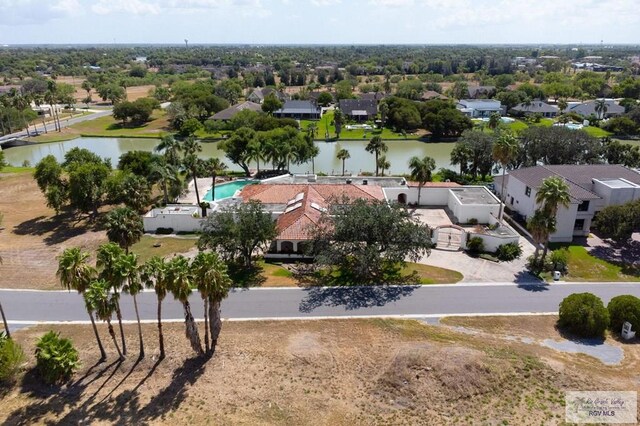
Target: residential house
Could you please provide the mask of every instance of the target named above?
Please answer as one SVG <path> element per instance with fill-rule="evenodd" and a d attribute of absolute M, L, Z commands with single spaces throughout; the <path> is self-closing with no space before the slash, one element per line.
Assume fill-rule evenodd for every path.
<path fill-rule="evenodd" d="M 349 99 L 341 99 L 339 102 L 339 107 L 343 114 L 352 120 L 363 121 L 373 120 L 377 114 L 377 104 L 375 100 Z"/>
<path fill-rule="evenodd" d="M 490 117 L 494 113 L 503 114 L 503 109 L 500 101 L 489 99 L 463 99 L 458 101 L 456 108 L 466 115 L 472 118 L 483 118 Z"/>
<path fill-rule="evenodd" d="M 528 103 L 522 103 L 512 108 L 512 110 L 518 114 L 521 114 L 525 116 L 539 114 L 543 117 L 547 118 L 551 118 L 556 117 L 559 113 L 559 109 L 557 106 L 551 105 L 539 100 L 535 100 Z"/>
<path fill-rule="evenodd" d="M 276 89 L 269 87 L 264 88 L 257 88 L 253 90 L 251 94 L 247 96 L 247 100 L 256 103 L 261 104 L 268 95 L 273 94 L 282 102 L 290 100 L 290 96 L 283 92 L 277 91 Z"/>
<path fill-rule="evenodd" d="M 442 94 L 432 90 L 426 90 L 422 95 L 420 99 L 424 101 L 436 99 L 442 100 L 446 100 L 450 99 L 446 96 Z"/>
<path fill-rule="evenodd" d="M 496 87 L 494 86 L 470 85 L 472 86 L 468 86 L 468 98 L 473 99 L 488 98 L 492 96 L 496 93 Z"/>
<path fill-rule="evenodd" d="M 384 99 L 389 96 L 389 94 L 382 92 L 365 92 L 367 93 L 362 93 L 358 94 L 358 98 L 361 100 L 368 101 L 374 100 L 377 104 L 378 103 Z"/>
<path fill-rule="evenodd" d="M 282 108 L 273 112 L 274 116 L 281 118 L 310 119 L 320 119 L 321 114 L 321 110 L 314 102 L 306 100 L 287 100 L 284 104 Z"/>
<path fill-rule="evenodd" d="M 568 208 L 560 207 L 557 215 L 556 232 L 549 237 L 551 242 L 570 242 L 575 236 L 588 236 L 594 216 L 606 206 L 623 204 L 627 202 L 640 199 L 640 173 L 619 165 L 551 165 L 530 167 L 510 171 L 506 177 L 505 188 L 505 205 L 526 219 L 531 217 L 539 206 L 536 202 L 537 192 L 545 179 L 554 176 L 562 178 L 569 185 L 570 203 Z M 496 190 L 500 192 L 503 178 L 497 175 L 494 179 Z"/>
<path fill-rule="evenodd" d="M 564 112 L 575 113 L 586 118 L 590 116 L 598 116 L 601 114 L 596 110 L 599 100 L 592 100 L 580 103 L 570 103 Z M 625 108 L 616 103 L 613 99 L 604 99 L 605 105 L 605 110 L 602 114 L 602 118 L 608 118 L 618 116 L 625 113 Z"/>
<path fill-rule="evenodd" d="M 246 110 L 261 112 L 262 108 L 260 104 L 249 101 L 245 101 L 231 106 L 215 114 L 209 118 L 210 120 L 221 121 L 226 121 L 230 120 L 241 111 Z"/>

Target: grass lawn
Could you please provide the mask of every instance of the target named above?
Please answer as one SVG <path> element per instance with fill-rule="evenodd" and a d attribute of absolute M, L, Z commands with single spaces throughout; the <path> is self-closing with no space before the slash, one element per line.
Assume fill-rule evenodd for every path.
<path fill-rule="evenodd" d="M 168 121 L 165 111 L 155 111 L 149 122 L 139 127 L 122 127 L 121 123 L 110 116 L 101 117 L 94 120 L 89 120 L 70 126 L 72 131 L 80 135 L 87 136 L 112 137 L 150 137 L 157 138 L 168 132 Z"/>
<path fill-rule="evenodd" d="M 407 263 L 406 267 L 403 269 L 403 273 L 409 274 L 414 271 L 417 272 L 421 279 L 420 284 L 451 284 L 459 282 L 463 279 L 463 275 L 457 271 L 434 266 L 415 263 Z"/>
<path fill-rule="evenodd" d="M 612 135 L 612 133 L 595 126 L 587 126 L 582 129 L 585 131 L 590 135 L 594 137 L 600 138 L 610 136 Z"/>
<path fill-rule="evenodd" d="M 28 141 L 42 143 L 57 142 L 61 142 L 70 140 L 75 139 L 79 137 L 79 135 L 74 133 L 66 132 L 66 129 L 61 132 L 50 131 L 49 133 L 44 133 L 34 137 L 26 138 Z"/>
<path fill-rule="evenodd" d="M 352 130 L 346 130 L 346 122 L 343 126 L 340 139 L 364 139 L 368 140 L 375 136 L 380 136 L 383 140 L 405 139 L 409 140 L 418 139 L 422 136 L 418 133 L 411 133 L 404 136 L 403 134 L 394 132 L 388 128 L 364 131 L 364 129 Z M 317 128 L 316 140 L 324 140 L 325 134 L 328 126 L 329 135 L 331 139 L 336 136 L 335 131 L 335 126 L 333 123 L 334 111 L 327 111 L 320 120 L 300 120 L 300 126 L 301 130 L 306 130 L 310 124 L 315 124 Z"/>
<path fill-rule="evenodd" d="M 564 278 L 568 281 L 640 281 L 640 271 L 633 271 L 620 265 L 614 264 L 602 259 L 592 256 L 584 247 L 579 245 L 553 244 L 552 249 L 566 247 L 569 253 L 568 264 L 569 274 Z"/>
<path fill-rule="evenodd" d="M 35 169 L 34 167 L 22 167 L 12 166 L 8 166 L 1 169 L 0 168 L 0 173 L 32 173 L 36 170 Z"/>
<path fill-rule="evenodd" d="M 158 238 L 145 235 L 140 241 L 132 246 L 131 251 L 137 254 L 139 263 L 143 263 L 155 256 L 165 257 L 177 253 L 184 253 L 196 247 L 197 239 L 193 238 L 186 238 L 166 237 Z M 160 243 L 160 247 L 154 247 L 154 244 Z"/>

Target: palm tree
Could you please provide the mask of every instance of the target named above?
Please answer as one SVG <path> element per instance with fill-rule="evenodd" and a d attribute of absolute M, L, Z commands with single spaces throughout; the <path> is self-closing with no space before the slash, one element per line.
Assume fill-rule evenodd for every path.
<path fill-rule="evenodd" d="M 380 112 L 381 123 L 381 127 L 385 128 L 384 127 L 386 123 L 389 111 L 389 107 L 387 103 L 385 102 L 381 102 L 379 110 Z"/>
<path fill-rule="evenodd" d="M 248 161 L 256 161 L 257 171 L 259 174 L 260 170 L 260 162 L 264 157 L 264 147 L 259 138 L 253 138 L 247 145 Z"/>
<path fill-rule="evenodd" d="M 410 159 L 409 164 L 411 171 L 411 178 L 419 182 L 418 191 L 418 205 L 420 205 L 421 194 L 421 190 L 425 183 L 432 181 L 432 173 L 436 166 L 435 161 L 432 157 L 426 156 L 421 159 L 415 156 Z"/>
<path fill-rule="evenodd" d="M 157 161 L 159 162 L 154 162 L 151 166 L 149 178 L 150 180 L 155 182 L 159 181 L 163 191 L 164 197 L 164 201 L 165 205 L 169 203 L 168 186 L 170 182 L 174 182 L 178 180 L 177 173 L 177 169 L 172 165 L 166 161 Z"/>
<path fill-rule="evenodd" d="M 4 328 L 6 334 L 9 339 L 11 339 L 11 335 L 10 332 L 3 308 L 1 302 L 0 303 L 0 314 L 2 317 Z"/>
<path fill-rule="evenodd" d="M 139 294 L 142 289 L 142 284 L 137 261 L 137 255 L 133 253 L 127 254 L 119 258 L 116 264 L 116 269 L 123 283 L 122 287 L 124 292 L 132 296 L 134 304 L 134 308 L 138 325 L 139 341 L 140 352 L 139 353 L 139 358 L 141 359 L 145 357 L 144 346 L 141 325 L 136 295 Z"/>
<path fill-rule="evenodd" d="M 561 113 L 565 111 L 568 107 L 568 103 L 566 99 L 564 98 L 562 98 L 558 100 L 557 105 L 560 112 Z"/>
<path fill-rule="evenodd" d="M 388 146 L 384 142 L 380 136 L 374 136 L 369 142 L 365 148 L 367 152 L 375 154 L 375 158 L 376 170 L 375 174 L 378 176 L 379 162 L 378 163 L 379 155 L 388 151 Z"/>
<path fill-rule="evenodd" d="M 162 328 L 162 303 L 168 291 L 169 282 L 166 273 L 167 265 L 163 258 L 156 256 L 154 256 L 143 265 L 142 270 L 141 277 L 147 288 L 153 288 L 157 297 L 157 321 L 160 352 L 160 359 L 164 359 L 165 355 L 164 340 Z"/>
<path fill-rule="evenodd" d="M 107 236 L 109 241 L 117 243 L 127 253 L 132 245 L 139 241 L 144 233 L 144 229 L 143 222 L 139 214 L 127 207 L 118 207 L 109 212 L 106 216 L 105 221 L 105 225 Z"/>
<path fill-rule="evenodd" d="M 215 199 L 215 189 L 216 179 L 217 175 L 227 169 L 227 165 L 218 158 L 210 158 L 204 162 L 204 167 L 212 177 L 211 199 Z"/>
<path fill-rule="evenodd" d="M 337 139 L 339 139 L 341 133 L 343 121 L 343 115 L 340 109 L 336 108 L 334 112 L 334 122 L 336 135 Z"/>
<path fill-rule="evenodd" d="M 99 278 L 109 283 L 114 294 L 115 311 L 117 316 L 122 343 L 122 351 L 125 356 L 127 353 L 126 344 L 122 322 L 122 315 L 119 303 L 120 290 L 123 283 L 119 273 L 117 265 L 119 261 L 125 254 L 124 250 L 116 243 L 109 243 L 99 246 L 97 252 L 97 266 L 102 269 L 99 275 Z"/>
<path fill-rule="evenodd" d="M 110 287 L 109 283 L 102 279 L 92 281 L 85 294 L 85 301 L 86 305 L 91 307 L 96 312 L 96 316 L 101 320 L 107 322 L 109 333 L 113 341 L 119 356 L 119 360 L 122 361 L 126 358 L 118 345 L 117 339 L 111 322 L 111 318 L 116 308 L 117 302 L 117 295 L 109 293 Z"/>
<path fill-rule="evenodd" d="M 488 123 L 488 127 L 493 130 L 495 130 L 500 125 L 501 117 L 500 113 L 495 112 L 490 115 Z"/>
<path fill-rule="evenodd" d="M 200 203 L 200 199 L 197 181 L 198 170 L 202 164 L 201 160 L 198 158 L 197 153 L 202 151 L 202 146 L 194 137 L 190 137 L 186 139 L 184 145 L 184 149 L 185 155 L 183 159 L 183 164 L 184 168 L 190 172 L 193 179 L 197 202 L 198 206 Z"/>
<path fill-rule="evenodd" d="M 537 264 L 540 245 L 547 241 L 550 233 L 555 231 L 555 221 L 551 218 L 541 209 L 536 209 L 535 214 L 527 221 L 527 227 L 535 243 L 534 262 Z"/>
<path fill-rule="evenodd" d="M 605 99 L 603 98 L 604 99 L 595 100 L 595 111 L 597 114 L 599 119 L 603 119 L 608 109 L 608 107 Z"/>
<path fill-rule="evenodd" d="M 170 289 L 175 299 L 178 299 L 183 305 L 185 321 L 186 336 L 190 343 L 192 348 L 198 355 L 202 355 L 203 351 L 198 329 L 191 311 L 189 300 L 189 296 L 191 295 L 193 278 L 191 272 L 189 262 L 184 256 L 178 255 L 171 259 L 167 264 L 166 276 L 167 280 L 170 284 Z"/>
<path fill-rule="evenodd" d="M 89 254 L 80 250 L 80 248 L 66 248 L 58 258 L 58 268 L 56 274 L 62 286 L 70 291 L 74 290 L 83 296 L 91 281 L 95 277 L 96 273 L 95 269 L 88 264 Z M 94 310 L 89 304 L 85 304 L 88 312 L 101 355 L 100 362 L 106 361 L 106 353 L 103 346 L 93 317 Z"/>
<path fill-rule="evenodd" d="M 389 161 L 387 160 L 385 155 L 381 155 L 377 161 L 376 165 L 381 171 L 381 176 L 384 177 L 384 171 L 389 169 L 391 165 Z"/>
<path fill-rule="evenodd" d="M 208 353 L 214 353 L 222 324 L 221 321 L 220 309 L 221 301 L 228 296 L 229 289 L 231 288 L 232 282 L 227 273 L 227 267 L 215 252 L 200 252 L 193 261 L 191 266 L 195 277 L 196 283 L 204 301 L 205 307 L 205 340 Z M 211 345 L 209 348 L 209 331 L 211 334 Z"/>
<path fill-rule="evenodd" d="M 337 159 L 338 159 L 342 161 L 342 176 L 346 175 L 345 174 L 345 161 L 350 158 L 350 152 L 346 149 L 343 148 L 338 151 L 337 155 Z"/>
<path fill-rule="evenodd" d="M 569 186 L 560 176 L 552 176 L 545 179 L 537 191 L 536 198 L 536 203 L 540 204 L 544 213 L 548 218 L 548 228 L 550 228 L 552 223 L 554 229 L 549 232 L 551 235 L 555 230 L 555 223 L 558 210 L 560 206 L 568 208 L 571 200 L 569 193 Z M 545 259 L 548 249 L 548 237 L 545 243 L 544 250 L 542 259 Z"/>
<path fill-rule="evenodd" d="M 500 197 L 499 222 L 502 222 L 504 209 L 504 202 L 505 194 L 504 194 L 506 170 L 509 164 L 517 157 L 519 149 L 518 139 L 510 132 L 501 132 L 494 142 L 492 151 L 493 159 L 501 164 L 502 170 L 502 179 Z"/>
<path fill-rule="evenodd" d="M 468 165 L 469 161 L 472 156 L 471 149 L 466 145 L 457 142 L 450 154 L 450 163 L 453 165 L 460 165 L 460 173 L 461 177 L 468 173 L 469 169 Z"/>
<path fill-rule="evenodd" d="M 173 136 L 167 135 L 162 138 L 160 144 L 154 148 L 157 151 L 164 151 L 164 155 L 167 160 L 167 163 L 176 167 L 180 164 L 180 152 L 182 149 L 180 142 L 176 140 Z"/>

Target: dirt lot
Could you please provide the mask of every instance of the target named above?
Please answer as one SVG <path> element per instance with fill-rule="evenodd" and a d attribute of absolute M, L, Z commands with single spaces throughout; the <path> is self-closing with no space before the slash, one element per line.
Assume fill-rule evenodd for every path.
<path fill-rule="evenodd" d="M 80 77 L 60 76 L 55 80 L 59 83 L 64 83 L 72 85 L 77 89 L 73 97 L 77 100 L 75 101 L 81 102 L 87 96 L 87 92 L 82 88 L 82 84 L 85 78 Z M 134 101 L 142 97 L 147 97 L 150 90 L 154 88 L 154 85 L 145 85 L 141 86 L 126 87 L 127 100 Z M 90 91 L 94 103 L 102 103 L 102 100 L 94 88 Z"/>
<path fill-rule="evenodd" d="M 122 364 L 93 365 L 98 357 L 90 327 L 84 326 L 54 326 L 64 335 L 72 337 L 80 351 L 84 367 L 76 374 L 71 385 L 60 388 L 44 388 L 30 371 L 3 398 L 0 423 L 12 424 L 223 424 L 342 425 L 379 424 L 560 424 L 564 418 L 563 398 L 565 390 L 608 389 L 637 389 L 640 348 L 636 345 L 626 345 L 623 366 L 605 367 L 592 358 L 571 356 L 543 347 L 455 332 L 441 326 L 428 326 L 415 321 L 369 320 L 331 321 L 225 322 L 216 356 L 207 362 L 192 358 L 180 323 L 166 326 L 168 358 L 158 364 L 155 326 L 144 326 L 148 357 L 136 365 L 135 327 L 127 326 L 130 357 Z M 510 320 L 529 324 L 518 328 L 541 330 L 553 337 L 555 330 L 547 317 Z M 46 328 L 36 327 L 13 333 L 31 355 L 34 341 Z M 111 360 L 115 360 L 113 347 L 106 340 L 105 330 L 101 328 Z M 474 318 L 464 324 L 473 326 Z M 519 331 L 509 330 L 510 336 Z"/>
<path fill-rule="evenodd" d="M 65 215 L 53 221 L 54 211 L 47 207 L 43 196 L 30 172 L 0 175 L 0 210 L 4 215 L 3 225 L 5 229 L 0 232 L 0 256 L 3 260 L 0 276 L 0 288 L 24 288 L 57 289 L 58 285 L 55 276 L 57 265 L 56 256 L 68 247 L 77 246 L 92 251 L 100 244 L 107 241 L 105 233 L 94 231 L 92 225 Z"/>

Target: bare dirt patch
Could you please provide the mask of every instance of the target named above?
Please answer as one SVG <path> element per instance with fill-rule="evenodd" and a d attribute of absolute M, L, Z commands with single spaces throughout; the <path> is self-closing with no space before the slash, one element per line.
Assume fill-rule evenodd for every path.
<path fill-rule="evenodd" d="M 84 365 L 70 384 L 59 389 L 39 386 L 37 378 L 29 372 L 3 397 L 0 423 L 11 424 L 55 423 L 60 424 L 221 424 L 344 425 L 377 424 L 501 424 L 560 424 L 564 418 L 563 395 L 564 390 L 607 388 L 628 389 L 638 382 L 620 367 L 597 369 L 593 361 L 580 359 L 581 366 L 547 348 L 536 348 L 518 343 L 477 337 L 412 321 L 372 320 L 240 322 L 225 323 L 215 357 L 208 361 L 193 359 L 180 324 L 166 324 L 168 358 L 157 364 L 156 329 L 151 325 L 144 326 L 147 357 L 138 364 L 135 326 L 126 326 L 130 355 L 123 364 L 93 365 L 99 356 L 89 326 L 55 326 L 63 335 L 73 337 Z M 48 328 L 36 327 L 13 333 L 31 357 L 34 340 Z M 112 361 L 116 359 L 114 350 L 101 324 L 100 329 Z M 612 372 L 617 375 L 615 384 L 604 378 Z"/>

